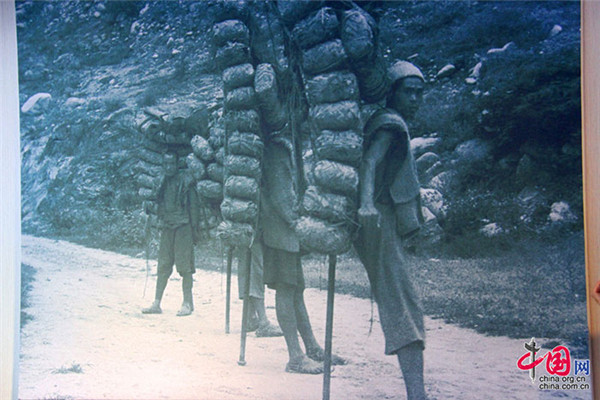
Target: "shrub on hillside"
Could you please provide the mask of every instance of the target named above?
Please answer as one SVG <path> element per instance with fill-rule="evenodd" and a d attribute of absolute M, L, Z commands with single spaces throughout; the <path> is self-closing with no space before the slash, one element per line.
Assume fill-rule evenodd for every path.
<path fill-rule="evenodd" d="M 474 128 L 477 122 L 477 109 L 472 94 L 468 92 L 470 88 L 460 87 L 449 93 L 447 88 L 437 82 L 429 85 L 423 104 L 411 124 L 411 136 L 415 137 L 435 133 L 443 139 L 436 151 L 441 152 L 452 151 L 460 143 L 475 137 Z"/>
<path fill-rule="evenodd" d="M 530 49 L 517 49 L 489 59 L 486 63 L 485 73 L 481 80 L 481 87 L 490 94 L 481 97 L 480 106 L 482 112 L 482 126 L 485 135 L 490 136 L 496 144 L 498 154 L 502 155 L 520 148 L 525 143 L 529 142 L 540 147 L 562 148 L 570 139 L 572 133 L 581 131 L 580 71 L 579 44 L 574 40 L 563 40 Z"/>

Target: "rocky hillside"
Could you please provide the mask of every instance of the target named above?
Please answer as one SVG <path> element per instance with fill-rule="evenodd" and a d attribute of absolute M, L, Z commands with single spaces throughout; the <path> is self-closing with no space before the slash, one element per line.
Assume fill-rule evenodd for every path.
<path fill-rule="evenodd" d="M 582 230 L 581 138 L 579 58 L 579 6 L 578 2 L 468 2 L 442 1 L 394 2 L 357 1 L 376 20 L 379 28 L 379 48 L 387 65 L 402 57 L 421 67 L 428 79 L 425 100 L 411 132 L 428 209 L 430 246 L 423 251 L 443 250 L 455 255 L 473 255 L 483 250 L 498 249 L 519 239 L 549 239 Z M 136 151 L 141 136 L 137 129 L 143 109 L 206 108 L 211 126 L 221 113 L 223 95 L 211 45 L 213 2 L 161 1 L 29 2 L 17 2 L 20 80 L 23 218 L 24 232 L 74 238 L 103 247 L 136 248 L 143 244 L 144 215 L 135 180 Z"/>

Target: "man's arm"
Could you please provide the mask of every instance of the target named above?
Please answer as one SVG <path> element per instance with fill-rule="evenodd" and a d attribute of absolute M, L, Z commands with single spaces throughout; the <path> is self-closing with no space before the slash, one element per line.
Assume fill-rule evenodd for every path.
<path fill-rule="evenodd" d="M 374 206 L 375 180 L 375 174 L 377 166 L 384 160 L 386 154 L 389 149 L 393 137 L 393 133 L 385 130 L 381 130 L 375 133 L 374 139 L 364 155 L 359 172 L 360 184 L 360 204 L 359 215 L 368 215 L 379 214 Z"/>
<path fill-rule="evenodd" d="M 157 196 L 156 200 L 157 204 L 157 216 L 160 224 L 164 218 L 165 213 L 164 190 L 164 189 L 166 178 L 162 175 L 160 183 L 156 192 L 157 192 Z"/>
<path fill-rule="evenodd" d="M 189 212 L 194 241 L 194 243 L 198 243 L 200 236 L 200 203 L 198 195 L 194 184 L 191 184 L 189 190 L 189 204 L 190 208 Z"/>

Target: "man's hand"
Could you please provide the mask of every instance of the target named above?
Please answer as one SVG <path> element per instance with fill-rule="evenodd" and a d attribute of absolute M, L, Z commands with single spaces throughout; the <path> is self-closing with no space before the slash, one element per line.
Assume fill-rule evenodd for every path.
<path fill-rule="evenodd" d="M 192 230 L 192 234 L 193 244 L 196 245 L 199 243 L 202 235 L 201 236 L 201 231 L 199 227 L 193 227 Z"/>
<path fill-rule="evenodd" d="M 361 227 L 375 226 L 380 227 L 380 221 L 381 217 L 379 212 L 373 204 L 365 204 L 360 207 L 358 211 L 358 221 Z"/>

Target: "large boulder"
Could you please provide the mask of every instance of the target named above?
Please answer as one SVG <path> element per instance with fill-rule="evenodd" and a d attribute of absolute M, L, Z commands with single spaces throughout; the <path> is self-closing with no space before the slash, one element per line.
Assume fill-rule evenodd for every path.
<path fill-rule="evenodd" d="M 506 231 L 497 223 L 488 223 L 480 229 L 480 233 L 484 236 L 490 238 L 496 237 L 504 233 Z"/>
<path fill-rule="evenodd" d="M 441 69 L 440 69 L 436 75 L 436 79 L 441 79 L 446 78 L 451 76 L 456 72 L 456 68 L 453 64 L 448 64 Z"/>
<path fill-rule="evenodd" d="M 51 94 L 43 92 L 41 93 L 37 93 L 27 99 L 21 108 L 21 112 L 25 114 L 29 113 L 34 114 L 38 114 L 42 112 L 47 109 L 49 105 L 52 98 Z"/>
<path fill-rule="evenodd" d="M 430 152 L 426 152 L 426 153 L 417 158 L 416 161 L 417 169 L 420 177 L 431 167 L 441 159 L 436 153 Z"/>
<path fill-rule="evenodd" d="M 490 153 L 490 145 L 486 142 L 480 139 L 471 139 L 460 144 L 455 148 L 455 153 L 457 157 L 460 162 L 465 162 L 469 163 L 483 161 L 489 157 Z"/>
<path fill-rule="evenodd" d="M 67 107 L 71 107 L 74 108 L 85 105 L 87 103 L 85 99 L 77 97 L 70 97 L 65 101 L 64 105 Z"/>
<path fill-rule="evenodd" d="M 443 196 L 438 190 L 429 188 L 422 188 L 420 191 L 422 206 L 430 211 L 437 219 L 442 220 L 446 217 L 447 208 L 444 202 Z"/>
<path fill-rule="evenodd" d="M 539 162 L 528 154 L 524 154 L 519 160 L 516 170 L 515 175 L 517 183 L 525 186 L 530 185 L 538 185 L 544 182 L 548 182 L 550 178 L 549 172 L 545 169 L 541 167 Z"/>
<path fill-rule="evenodd" d="M 425 153 L 430 151 L 441 142 L 441 138 L 431 137 L 419 137 L 411 139 L 410 143 L 411 149 L 415 158 L 418 158 Z"/>
<path fill-rule="evenodd" d="M 498 54 L 503 53 L 509 49 L 509 48 L 514 47 L 515 43 L 513 42 L 508 42 L 510 43 L 506 43 L 502 48 L 492 48 L 487 51 L 488 56 L 489 55 L 494 54 Z"/>
<path fill-rule="evenodd" d="M 551 38 L 557 35 L 563 31 L 563 28 L 559 25 L 554 25 L 549 34 L 550 39 Z"/>
<path fill-rule="evenodd" d="M 445 171 L 433 177 L 429 183 L 430 187 L 442 193 L 448 193 L 451 189 L 455 187 L 456 183 L 456 173 L 452 171 Z"/>
<path fill-rule="evenodd" d="M 537 188 L 528 185 L 527 187 L 523 188 L 516 198 L 519 209 L 520 217 L 520 222 L 527 224 L 535 224 L 542 221 L 539 220 L 545 215 L 547 208 L 547 200 L 543 193 Z"/>
<path fill-rule="evenodd" d="M 556 202 L 551 205 L 551 210 L 547 218 L 553 223 L 571 223 L 576 221 L 577 219 L 576 215 L 571 211 L 569 204 L 563 201 L 559 201 L 561 202 Z"/>
<path fill-rule="evenodd" d="M 422 176 L 420 176 L 421 182 L 424 183 L 424 186 L 431 186 L 431 179 L 436 176 L 443 172 L 444 172 L 444 163 L 441 161 L 437 161 L 436 163 L 426 170 Z"/>

